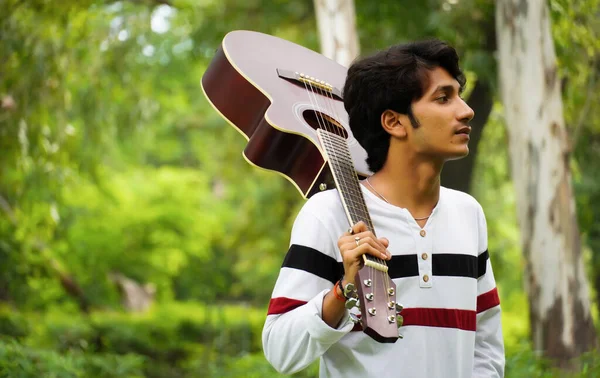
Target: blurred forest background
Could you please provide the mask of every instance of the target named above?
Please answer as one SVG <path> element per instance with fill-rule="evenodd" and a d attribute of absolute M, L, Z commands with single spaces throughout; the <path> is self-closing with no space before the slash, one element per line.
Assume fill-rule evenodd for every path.
<path fill-rule="evenodd" d="M 240 28 L 273 34 L 317 51 L 321 50 L 313 0 L 141 0 L 111 1 L 87 0 L 0 0 L 0 377 L 279 377 L 262 356 L 260 336 L 270 294 L 286 250 L 291 224 L 303 201 L 293 186 L 278 175 L 253 169 L 240 155 L 247 142 L 216 113 L 202 94 L 200 79 L 226 32 Z M 489 245 L 503 307 L 503 323 L 507 357 L 507 377 L 600 376 L 600 359 L 592 344 L 565 354 L 563 359 L 552 351 L 553 336 L 564 329 L 551 327 L 540 341 L 533 338 L 525 270 L 529 254 L 523 254 L 522 234 L 517 219 L 517 197 L 511 173 L 508 131 L 498 83 L 495 6 L 492 0 L 355 0 L 356 28 L 362 54 L 400 42 L 434 36 L 455 45 L 471 83 L 467 91 L 478 115 L 474 123 L 480 131 L 468 168 L 448 168 L 443 179 L 475 195 L 487 213 Z M 600 282 L 600 111 L 597 106 L 600 89 L 600 0 L 551 0 L 547 2 L 557 59 L 569 151 L 564 160 L 571 171 L 582 257 L 590 293 L 583 311 L 591 314 L 597 329 Z M 316 364 L 295 376 L 315 377 Z M 548 311 L 550 319 L 562 316 Z"/>

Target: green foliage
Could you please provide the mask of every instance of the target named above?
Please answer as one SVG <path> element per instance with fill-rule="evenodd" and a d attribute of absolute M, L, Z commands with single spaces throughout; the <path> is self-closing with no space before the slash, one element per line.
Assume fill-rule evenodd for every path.
<path fill-rule="evenodd" d="M 11 341 L 5 342 L 0 339 L 0 377 L 21 378 L 36 378 L 41 376 L 51 378 L 104 378 L 121 377 L 134 378 L 143 377 L 142 371 L 143 359 L 138 356 L 96 355 L 86 355 L 79 353 L 60 354 L 54 351 L 30 348 Z"/>
<path fill-rule="evenodd" d="M 22 317 L 19 313 L 5 309 L 0 312 L 0 337 L 5 337 L 17 339 L 23 338 L 29 334 L 29 324 Z"/>
<path fill-rule="evenodd" d="M 20 364 L 52 373 L 56 371 L 79 378 L 81 371 L 89 371 L 92 377 L 111 376 L 108 372 L 128 369 L 146 377 L 161 377 L 208 376 L 212 377 L 237 376 L 247 368 L 256 369 L 252 374 L 264 374 L 268 377 L 280 377 L 264 358 L 261 349 L 261 335 L 265 311 L 245 306 L 201 306 L 194 304 L 173 303 L 159 306 L 142 315 L 133 315 L 120 312 L 97 312 L 88 317 L 75 313 L 66 318 L 63 312 L 33 313 L 28 314 L 11 312 L 7 309 L 0 312 L 0 319 L 11 319 L 12 325 L 19 324 L 23 330 L 19 335 L 20 344 L 14 343 L 15 332 L 10 327 L 0 328 L 0 340 L 10 340 L 0 344 L 0 361 L 4 353 L 11 358 L 18 353 Z M 318 363 L 295 376 L 301 377 L 314 376 Z M 18 369 L 9 365 L 6 369 Z"/>
<path fill-rule="evenodd" d="M 202 364 L 197 364 L 193 370 L 192 376 L 197 376 L 204 375 L 208 377 L 221 378 L 235 378 L 239 377 L 258 378 L 279 378 L 283 377 L 310 378 L 318 377 L 319 367 L 318 363 L 314 363 L 302 371 L 292 375 L 285 375 L 276 372 L 265 359 L 263 353 L 258 354 L 250 354 L 233 358 L 230 357 L 224 358 L 220 364 L 210 363 L 207 366 Z"/>
<path fill-rule="evenodd" d="M 120 272 L 141 282 L 151 282 L 157 286 L 159 294 L 167 299 L 171 296 L 172 279 L 180 274 L 186 267 L 195 266 L 197 274 L 208 273 L 203 268 L 212 269 L 215 280 L 220 277 L 214 266 L 223 256 L 214 255 L 211 244 L 224 236 L 216 224 L 218 209 L 196 193 L 204 193 L 209 190 L 207 180 L 202 173 L 188 169 L 163 167 L 155 170 L 134 170 L 120 174 L 111 173 L 111 179 L 102 192 L 94 185 L 83 180 L 76 186 L 65 188 L 65 195 L 68 199 L 63 217 L 64 231 L 63 242 L 57 250 L 57 254 L 72 267 L 79 267 L 83 270 L 94 265 L 94 270 L 80 277 L 80 283 L 86 292 L 95 293 L 94 298 L 109 298 L 114 289 L 107 277 L 110 272 Z M 215 295 L 223 295 L 227 289 L 213 284 L 211 293 L 209 282 L 197 282 L 198 288 L 214 295 L 205 298 L 214 299 Z M 225 271 L 221 281 L 230 281 L 231 277 Z"/>
<path fill-rule="evenodd" d="M 564 371 L 553 366 L 552 362 L 531 351 L 531 345 L 524 343 L 516 348 L 507 356 L 505 376 L 510 377 L 554 378 L 592 378 L 597 377 L 600 373 L 600 354 L 596 351 L 589 352 L 578 358 L 571 361 L 571 372 Z"/>
<path fill-rule="evenodd" d="M 0 343 L 0 372 L 8 371 L 11 377 L 31 377 L 30 371 L 47 372 L 48 376 L 99 377 L 119 376 L 170 377 L 282 377 L 265 360 L 260 348 L 260 342 L 264 311 L 242 306 L 215 307 L 192 304 L 173 303 L 168 305 L 162 305 L 143 315 L 130 315 L 118 312 L 95 312 L 89 317 L 73 314 L 66 318 L 63 313 L 29 314 L 10 312 L 13 322 L 25 325 L 25 334 L 21 335 L 21 343 L 9 340 Z M 531 351 L 531 346 L 523 339 L 526 326 L 519 328 L 514 325 L 519 322 L 517 313 L 510 310 L 504 320 L 507 355 L 507 377 L 565 377 L 549 363 Z M 600 359 L 598 353 L 590 353 L 573 362 L 581 372 L 568 377 L 594 377 L 600 370 Z M 315 363 L 294 377 L 316 377 L 318 370 L 318 363 Z M 521 336 L 520 341 L 512 342 L 511 333 Z M 5 328 L 0 335 L 0 340 L 6 339 Z M 0 318 L 6 317 L 9 311 L 0 312 Z M 520 303 L 512 303 L 508 308 L 513 308 Z"/>
<path fill-rule="evenodd" d="M 315 46 L 316 32 L 306 33 L 302 30 L 315 30 L 311 4 L 257 2 L 222 4 L 241 7 L 228 25 L 211 21 L 231 13 L 216 3 L 197 4 L 178 2 L 178 8 L 138 6 L 123 1 L 106 6 L 101 2 L 63 4 L 7 2 L 0 18 L 0 72 L 9 79 L 0 83 L 0 96 L 5 103 L 0 111 L 0 143 L 2 148 L 0 202 L 4 217 L 0 218 L 0 258 L 8 264 L 0 264 L 0 296 L 31 308 L 43 308 L 50 303 L 69 302 L 56 277 L 61 273 L 76 280 L 92 306 L 116 305 L 116 291 L 106 274 L 116 270 L 140 281 L 155 284 L 159 298 L 199 299 L 205 301 L 228 296 L 265 303 L 274 280 L 287 243 L 289 226 L 301 198 L 277 175 L 254 172 L 239 155 L 245 140 L 222 122 L 201 95 L 199 81 L 209 59 L 233 21 L 241 28 L 262 30 L 294 39 L 305 35 Z M 148 29 L 161 20 L 169 32 Z M 281 27 L 283 19 L 293 21 L 290 27 Z M 264 264 L 255 265 L 258 252 Z M 266 208 L 273 216 L 263 217 Z M 32 93 L 31 87 L 45 90 Z"/>
<path fill-rule="evenodd" d="M 316 50 L 319 46 L 312 1 L 206 1 L 174 0 L 171 7 L 151 1 L 29 1 L 7 0 L 0 2 L 0 264 L 0 300 L 12 306 L 0 311 L 0 376 L 22 377 L 39 376 L 141 376 L 280 377 L 262 357 L 260 335 L 268 300 L 289 240 L 289 230 L 302 201 L 291 184 L 276 174 L 254 170 L 240 155 L 246 141 L 218 116 L 201 94 L 199 81 L 222 37 L 232 29 L 250 29 L 277 35 Z M 579 222 L 593 278 L 600 276 L 600 229 L 597 221 L 600 213 L 600 152 L 598 100 L 599 0 L 551 0 L 550 5 L 560 73 L 563 79 L 565 114 L 572 141 L 573 170 Z M 530 348 L 528 309 L 521 276 L 523 268 L 513 190 L 508 167 L 507 141 L 500 107 L 496 105 L 484 132 L 474 180 L 474 194 L 486 210 L 489 232 L 489 246 L 503 305 L 503 325 L 508 357 L 507 376 L 549 377 L 558 374 Z M 434 36 L 455 44 L 469 76 L 495 84 L 494 2 L 483 0 L 439 1 L 356 1 L 357 23 L 363 53 L 401 41 Z M 142 315 L 119 312 L 120 295 L 109 274 L 117 272 L 156 289 L 156 307 Z M 598 375 L 598 356 L 590 354 L 577 363 L 584 377 Z M 92 310 L 89 316 L 80 314 L 79 291 Z M 296 376 L 316 376 L 318 363 Z"/>

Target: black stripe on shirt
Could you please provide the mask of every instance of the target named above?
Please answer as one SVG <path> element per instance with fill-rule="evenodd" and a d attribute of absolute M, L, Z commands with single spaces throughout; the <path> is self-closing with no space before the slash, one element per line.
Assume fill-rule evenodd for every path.
<path fill-rule="evenodd" d="M 283 263 L 282 267 L 292 268 L 302 270 L 316 275 L 333 283 L 336 283 L 343 274 L 343 267 L 342 263 L 338 263 L 335 259 L 322 253 L 315 249 L 305 246 L 293 244 L 288 251 Z"/>
<path fill-rule="evenodd" d="M 315 249 L 305 246 L 293 244 L 288 251 L 282 266 L 305 271 L 313 274 L 334 283 L 343 276 L 343 264 Z M 457 254 L 433 254 L 432 272 L 434 276 L 447 276 L 477 278 L 482 277 L 486 272 L 487 262 L 489 255 L 487 250 L 476 257 L 471 255 Z M 387 261 L 389 275 L 391 279 L 419 276 L 418 265 L 418 255 L 398 255 L 392 257 L 392 261 Z"/>
<path fill-rule="evenodd" d="M 432 264 L 432 272 L 434 276 L 453 276 L 477 278 L 477 257 L 469 255 L 455 254 L 434 254 Z"/>
<path fill-rule="evenodd" d="M 419 276 L 418 269 L 417 255 L 397 255 L 392 257 L 391 261 L 387 261 L 388 269 L 388 273 L 391 279 L 397 278 L 401 278 L 415 276 Z"/>
<path fill-rule="evenodd" d="M 478 278 L 478 264 L 481 264 L 481 255 L 479 258 L 471 255 L 457 254 L 434 254 L 432 264 L 432 274 L 435 276 L 448 276 Z M 393 256 L 392 260 L 387 262 L 389 269 L 389 274 L 391 278 L 401 278 L 419 276 L 418 263 L 419 255 L 401 255 L 399 256 Z"/>
<path fill-rule="evenodd" d="M 489 255 L 488 250 L 486 250 L 478 256 L 478 273 L 477 278 L 479 278 L 486 274 L 487 267 L 487 260 L 489 259 Z"/>

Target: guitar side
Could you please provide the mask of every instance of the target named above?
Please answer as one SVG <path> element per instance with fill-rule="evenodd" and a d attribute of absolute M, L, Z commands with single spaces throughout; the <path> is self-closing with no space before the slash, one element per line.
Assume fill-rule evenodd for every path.
<path fill-rule="evenodd" d="M 311 140 L 301 135 L 284 132 L 272 126 L 267 120 L 265 116 L 267 110 L 271 105 L 271 101 L 259 88 L 235 68 L 221 45 L 202 78 L 201 85 L 206 98 L 222 117 L 249 141 L 242 155 L 251 165 L 281 174 L 293 184 L 305 199 L 318 192 L 320 183 L 325 183 L 329 188 L 333 187 L 333 180 L 321 153 Z"/>

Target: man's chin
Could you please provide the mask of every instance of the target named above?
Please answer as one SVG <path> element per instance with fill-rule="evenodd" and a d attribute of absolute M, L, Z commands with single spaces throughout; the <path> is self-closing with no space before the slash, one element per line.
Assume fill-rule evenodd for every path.
<path fill-rule="evenodd" d="M 453 160 L 457 160 L 461 159 L 465 157 L 469 154 L 469 150 L 468 146 L 464 146 L 464 148 L 458 149 L 450 152 L 447 157 L 447 161 Z"/>

